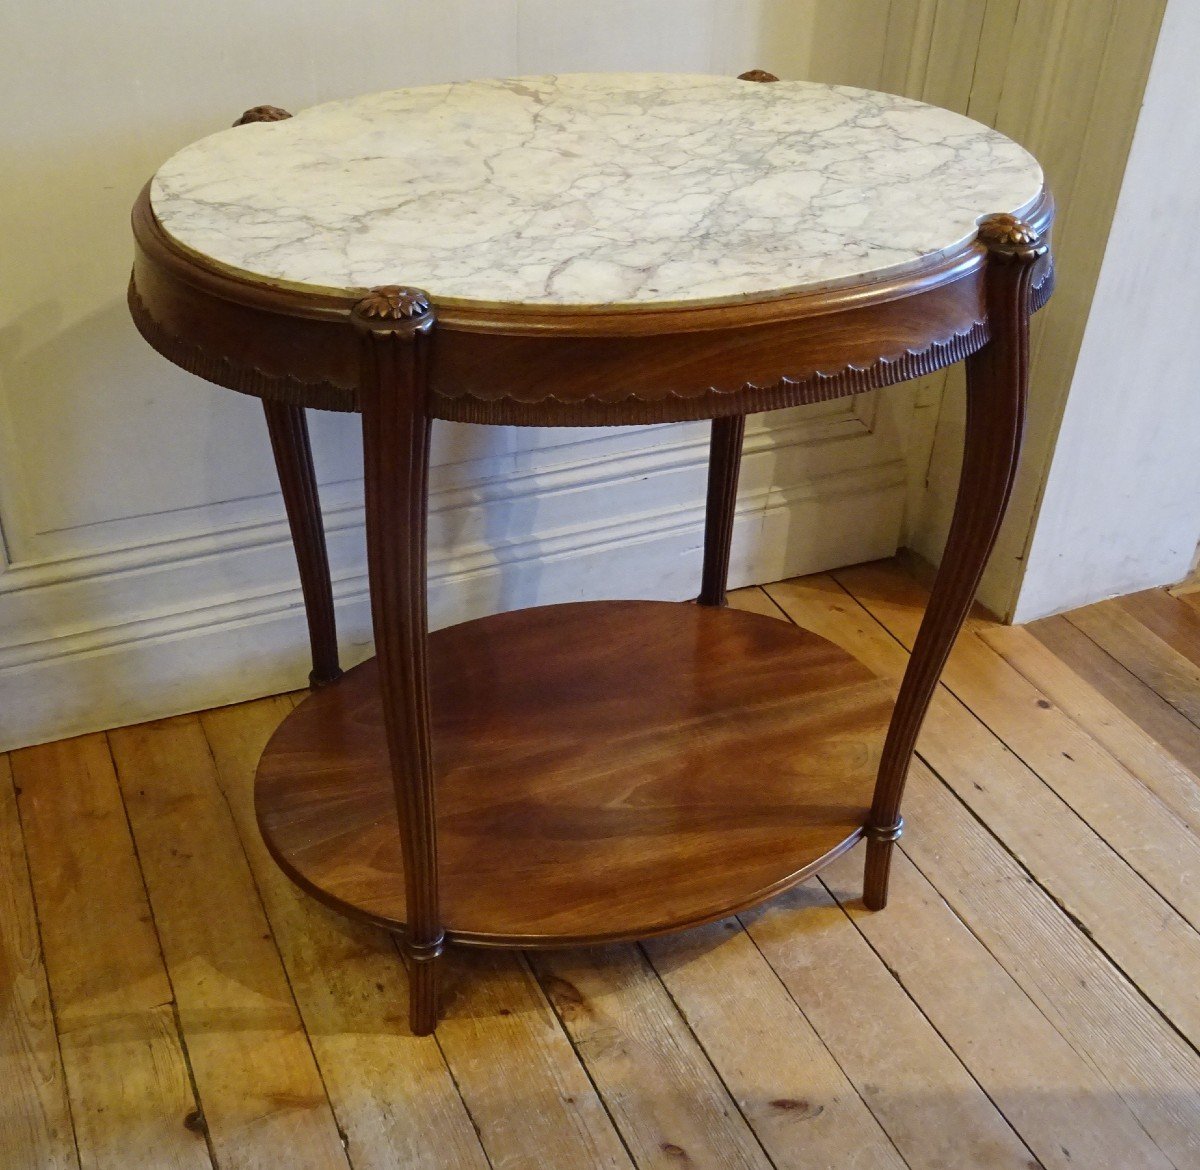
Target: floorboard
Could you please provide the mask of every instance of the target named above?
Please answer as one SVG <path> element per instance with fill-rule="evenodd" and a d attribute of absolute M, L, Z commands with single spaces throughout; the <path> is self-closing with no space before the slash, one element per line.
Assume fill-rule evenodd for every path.
<path fill-rule="evenodd" d="M 938 687 L 918 743 L 918 751 L 977 817 L 982 820 L 1117 965 L 1164 1011 L 1195 1045 L 1200 1039 L 1200 1002 L 1195 993 L 1194 973 L 1200 970 L 1200 935 L 1144 879 L 1001 740 L 943 685 Z M 899 674 L 907 657 L 903 647 L 858 601 L 828 578 L 771 585 L 769 591 L 794 620 L 831 638 L 877 672 Z"/>
<path fill-rule="evenodd" d="M 1200 775 L 1200 729 L 1116 659 L 1063 616 L 1056 616 L 1031 623 L 1025 629 L 1047 648 L 1062 665 L 1079 676 L 1096 696 L 1103 697 L 1163 749 L 1177 760 L 1192 778 Z"/>
<path fill-rule="evenodd" d="M 593 948 L 531 953 L 531 964 L 615 1122 L 635 1163 L 640 1166 L 711 1165 L 737 1170 L 770 1170 L 770 1163 L 736 1105 L 639 948 L 634 943 Z"/>
<path fill-rule="evenodd" d="M 177 1019 L 174 993 L 164 963 L 106 739 L 102 733 L 14 752 L 14 772 L 21 786 L 25 836 L 81 1160 L 84 1166 L 175 1170 L 212 1165 L 203 1130 L 184 1123 L 199 1108 Z"/>
<path fill-rule="evenodd" d="M 951 657 L 917 747 L 888 910 L 871 914 L 861 907 L 862 850 L 851 851 L 812 881 L 734 919 L 636 945 L 523 954 L 450 950 L 443 1021 L 433 1037 L 413 1037 L 407 1028 L 407 983 L 394 938 L 331 913 L 295 889 L 268 857 L 255 824 L 251 784 L 258 753 L 296 698 L 284 696 L 17 752 L 0 763 L 0 1162 L 4 1169 L 423 1170 L 833 1170 L 1200 1170 L 1200 614 L 1194 598 L 1154 590 L 1015 629 L 974 615 Z M 884 562 L 731 594 L 731 604 L 815 629 L 897 686 L 928 590 L 899 562 Z"/>
<path fill-rule="evenodd" d="M 0 1166 L 52 1168 L 56 1170 L 79 1166 L 58 1039 L 55 1030 L 17 804 L 8 757 L 0 756 L 0 1035 Z"/>
<path fill-rule="evenodd" d="M 811 1167 L 835 1166 L 851 1170 L 902 1170 L 905 1164 L 890 1139 L 788 991 L 736 918 L 695 930 L 645 941 L 643 948 L 682 1015 L 778 1170 L 806 1170 Z"/>
<path fill-rule="evenodd" d="M 198 718 L 186 716 L 111 732 L 110 742 L 201 1103 L 203 1122 L 221 1170 L 275 1170 L 285 1149 L 295 1170 L 345 1170 L 349 1161 L 263 909 L 232 819 L 216 780 L 215 768 Z"/>
<path fill-rule="evenodd" d="M 1106 751 L 1194 833 L 1200 832 L 1200 786 L 1196 785 L 1195 774 L 1133 718 L 1089 683 L 1026 629 L 998 625 L 978 631 L 983 641 L 1003 658 Z"/>
<path fill-rule="evenodd" d="M 1142 622 L 1115 599 L 1080 608 L 1066 615 L 1068 620 L 1193 724 L 1200 727 L 1200 666 Z"/>
<path fill-rule="evenodd" d="M 959 638 L 943 671 L 942 684 L 1194 927 L 1200 923 L 1200 841 L 1187 825 L 1084 729 L 978 635 L 983 624 L 973 619 Z M 926 589 L 889 566 L 869 565 L 837 572 L 833 577 L 908 650 L 912 646 L 928 594 Z"/>

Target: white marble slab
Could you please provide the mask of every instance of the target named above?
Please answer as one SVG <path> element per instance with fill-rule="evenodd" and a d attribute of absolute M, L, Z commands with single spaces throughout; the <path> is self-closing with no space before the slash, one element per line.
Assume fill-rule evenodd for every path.
<path fill-rule="evenodd" d="M 540 305 L 696 303 L 740 299 L 900 273 L 973 237 L 978 219 L 995 212 L 1021 213 L 1037 199 L 1044 181 L 1036 159 L 1002 135 L 960 115 L 891 95 L 801 82 L 753 83 L 718 77 L 652 74 L 594 74 L 483 81 L 392 91 L 314 107 L 288 120 L 225 129 L 180 151 L 159 170 L 151 187 L 154 212 L 173 239 L 228 269 L 269 283 L 341 292 L 388 284 L 417 285 L 439 300 L 457 299 Z"/>

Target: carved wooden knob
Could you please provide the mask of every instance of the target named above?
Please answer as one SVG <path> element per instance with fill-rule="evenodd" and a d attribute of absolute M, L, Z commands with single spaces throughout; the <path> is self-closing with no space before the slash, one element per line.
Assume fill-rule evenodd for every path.
<path fill-rule="evenodd" d="M 738 76 L 739 80 L 758 82 L 778 82 L 780 79 L 775 75 L 764 70 L 758 69 L 753 69 Z"/>
<path fill-rule="evenodd" d="M 275 122 L 287 119 L 292 116 L 289 112 L 281 108 L 269 105 L 259 105 L 246 110 L 233 125 L 238 126 L 258 122 Z"/>

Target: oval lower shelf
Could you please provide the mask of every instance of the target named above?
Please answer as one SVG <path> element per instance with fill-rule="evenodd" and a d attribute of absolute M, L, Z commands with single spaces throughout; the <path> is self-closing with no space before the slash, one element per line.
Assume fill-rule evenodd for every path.
<path fill-rule="evenodd" d="M 757 903 L 813 873 L 862 836 L 894 690 L 833 643 L 780 620 L 735 610 L 662 602 L 590 602 L 535 608 L 487 617 L 433 633 L 429 644 L 441 907 L 448 940 L 477 945 L 548 946 L 639 938 L 705 922 Z M 343 912 L 397 929 L 404 923 L 404 886 L 396 809 L 386 755 L 376 668 L 373 659 L 305 699 L 275 732 L 259 764 L 255 800 L 264 840 L 280 865 L 301 887 Z"/>

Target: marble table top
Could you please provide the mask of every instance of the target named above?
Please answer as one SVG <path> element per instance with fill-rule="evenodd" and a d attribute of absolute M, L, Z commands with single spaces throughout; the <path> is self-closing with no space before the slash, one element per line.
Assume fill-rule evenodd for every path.
<path fill-rule="evenodd" d="M 271 285 L 344 294 L 391 283 L 418 286 L 438 301 L 526 305 L 689 305 L 751 300 L 899 275 L 965 244 L 985 214 L 1023 213 L 1037 201 L 1044 180 L 1036 159 L 999 133 L 955 113 L 888 94 L 799 82 L 757 83 L 718 77 L 659 74 L 581 74 L 470 82 L 397 90 L 321 105 L 279 122 L 242 125 L 204 138 L 174 155 L 155 175 L 151 191 L 152 208 L 169 237 L 221 268 Z"/>

